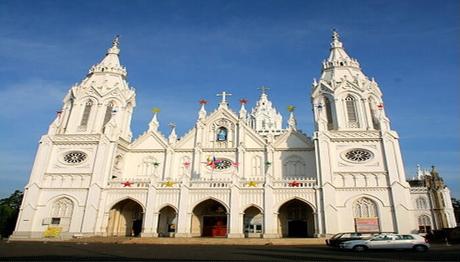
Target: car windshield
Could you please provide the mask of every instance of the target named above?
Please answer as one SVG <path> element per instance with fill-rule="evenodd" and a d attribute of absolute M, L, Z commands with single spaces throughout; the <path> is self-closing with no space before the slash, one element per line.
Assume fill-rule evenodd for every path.
<path fill-rule="evenodd" d="M 339 233 L 334 235 L 330 238 L 332 239 L 335 239 L 340 238 L 343 234 L 344 233 Z"/>

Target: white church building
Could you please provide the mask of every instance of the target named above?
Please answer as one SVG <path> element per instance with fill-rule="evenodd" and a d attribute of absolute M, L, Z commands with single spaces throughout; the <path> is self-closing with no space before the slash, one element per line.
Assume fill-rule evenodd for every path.
<path fill-rule="evenodd" d="M 220 104 L 214 110 L 206 109 L 206 100 L 201 100 L 195 125 L 183 137 L 177 137 L 174 126 L 167 137 L 159 132 L 158 110 L 153 110 L 153 117 L 144 133 L 134 140 L 130 128 L 131 119 L 136 102 L 136 92 L 128 85 L 126 68 L 119 61 L 119 42 L 117 37 L 101 62 L 91 67 L 85 78 L 70 89 L 64 99 L 62 109 L 40 140 L 33 168 L 28 182 L 13 238 L 40 238 L 49 234 L 63 238 L 77 236 L 208 237 L 242 238 L 247 237 L 279 238 L 284 237 L 319 237 L 341 232 L 359 231 L 415 233 L 456 226 L 449 191 L 435 171 L 420 172 L 412 184 L 407 182 L 397 134 L 391 127 L 383 106 L 382 93 L 377 83 L 363 74 L 358 62 L 346 53 L 337 33 L 333 32 L 329 57 L 322 63 L 320 79 L 312 83 L 311 96 L 315 126 L 312 135 L 298 131 L 293 106 L 288 107 L 290 113 L 286 126 L 281 115 L 271 102 L 266 88 L 261 88 L 261 95 L 253 109 L 248 110 L 244 99 L 240 100 L 241 107 L 236 112 L 229 107 L 230 93 L 219 93 Z"/>

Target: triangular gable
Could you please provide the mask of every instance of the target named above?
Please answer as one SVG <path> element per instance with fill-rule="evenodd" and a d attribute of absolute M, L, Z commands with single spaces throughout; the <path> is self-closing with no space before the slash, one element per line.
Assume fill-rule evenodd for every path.
<path fill-rule="evenodd" d="M 196 129 L 195 127 L 190 130 L 176 143 L 175 148 L 178 149 L 193 149 L 195 146 L 195 137 Z"/>
<path fill-rule="evenodd" d="M 206 125 L 211 123 L 220 118 L 225 118 L 235 123 L 238 122 L 238 117 L 235 113 L 228 109 L 223 107 L 219 107 L 219 108 L 210 114 L 210 115 L 205 118 L 204 122 Z"/>
<path fill-rule="evenodd" d="M 313 146 L 306 136 L 294 130 L 291 130 L 278 137 L 275 142 L 273 147 L 283 149 L 304 148 L 309 148 L 313 147 Z"/>
<path fill-rule="evenodd" d="M 165 149 L 169 146 L 168 145 L 165 138 L 160 134 L 156 131 L 152 131 L 154 132 L 148 132 L 144 133 L 141 137 L 134 141 L 131 147 L 133 149 Z"/>
<path fill-rule="evenodd" d="M 240 128 L 244 128 L 245 132 L 246 135 L 244 139 L 246 148 L 263 148 L 266 144 L 266 143 L 263 137 L 261 136 L 246 124 L 240 122 Z"/>

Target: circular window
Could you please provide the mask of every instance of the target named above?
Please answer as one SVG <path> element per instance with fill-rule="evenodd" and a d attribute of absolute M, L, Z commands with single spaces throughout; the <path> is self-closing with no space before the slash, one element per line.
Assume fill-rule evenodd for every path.
<path fill-rule="evenodd" d="M 224 170 L 229 169 L 232 165 L 232 161 L 227 159 L 216 159 L 209 163 L 208 162 L 208 167 L 212 169 L 219 170 Z"/>
<path fill-rule="evenodd" d="M 363 162 L 371 159 L 373 156 L 372 152 L 368 150 L 362 149 L 354 149 L 352 150 L 351 150 L 346 153 L 345 152 L 345 157 L 349 160 L 356 162 Z"/>
<path fill-rule="evenodd" d="M 72 151 L 74 152 L 70 152 L 66 154 L 65 153 L 64 160 L 67 163 L 73 164 L 77 164 L 82 162 L 87 158 L 87 154 L 83 152 L 79 151 Z"/>

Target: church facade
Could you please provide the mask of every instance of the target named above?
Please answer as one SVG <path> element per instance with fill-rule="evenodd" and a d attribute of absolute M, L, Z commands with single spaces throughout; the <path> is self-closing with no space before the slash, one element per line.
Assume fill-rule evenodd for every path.
<path fill-rule="evenodd" d="M 131 118 L 136 102 L 134 89 L 128 85 L 126 69 L 119 62 L 119 42 L 117 37 L 101 62 L 91 67 L 86 77 L 70 89 L 64 100 L 62 109 L 40 141 L 13 238 L 39 238 L 51 233 L 64 238 L 75 236 L 218 237 L 240 238 L 247 237 L 318 237 L 346 231 L 413 233 L 456 226 L 449 191 L 445 185 L 428 178 L 438 176 L 435 171 L 417 176 L 411 183 L 407 182 L 397 134 L 391 127 L 383 106 L 382 93 L 377 83 L 364 75 L 357 60 L 348 56 L 338 35 L 333 32 L 329 57 L 322 63 L 321 77 L 312 84 L 311 98 L 315 128 L 311 137 L 297 130 L 294 106 L 287 107 L 290 113 L 286 128 L 281 115 L 271 102 L 266 88 L 262 87 L 260 98 L 251 110 L 246 110 L 246 100 L 241 99 L 239 111 L 233 111 L 228 103 L 231 94 L 221 92 L 218 108 L 207 113 L 205 100 L 201 100 L 195 126 L 182 137 L 177 137 L 174 125 L 167 137 L 159 132 L 158 109 L 153 109 L 153 116 L 146 131 L 134 140 L 130 128 Z"/>

